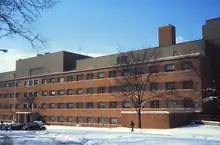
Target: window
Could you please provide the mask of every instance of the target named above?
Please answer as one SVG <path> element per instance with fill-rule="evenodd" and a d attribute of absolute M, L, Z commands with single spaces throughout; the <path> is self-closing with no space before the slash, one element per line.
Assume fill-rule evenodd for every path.
<path fill-rule="evenodd" d="M 59 95 L 65 95 L 65 91 L 63 90 L 58 90 L 57 93 Z"/>
<path fill-rule="evenodd" d="M 179 104 L 178 101 L 174 100 L 168 100 L 168 108 L 176 108 L 180 106 L 177 104 Z"/>
<path fill-rule="evenodd" d="M 109 77 L 116 77 L 116 71 L 110 71 L 109 73 Z"/>
<path fill-rule="evenodd" d="M 86 106 L 87 104 L 87 108 L 93 108 L 93 102 L 87 102 Z"/>
<path fill-rule="evenodd" d="M 81 74 L 79 75 L 77 75 L 77 81 L 79 81 L 83 80 L 83 75 Z"/>
<path fill-rule="evenodd" d="M 78 95 L 83 94 L 83 89 L 82 88 L 78 88 L 77 90 L 76 88 L 76 94 Z"/>
<path fill-rule="evenodd" d="M 159 72 L 158 67 L 159 66 L 151 66 L 149 67 L 149 71 L 150 75 L 152 73 L 158 73 Z"/>
<path fill-rule="evenodd" d="M 48 92 L 46 91 L 42 91 L 42 96 L 47 96 L 48 94 Z"/>
<path fill-rule="evenodd" d="M 73 81 L 73 76 L 71 75 L 72 76 L 67 76 L 67 82 L 69 82 Z"/>
<path fill-rule="evenodd" d="M 189 80 L 191 81 L 184 81 L 182 85 L 183 85 L 182 88 L 185 89 L 193 89 L 193 81 Z"/>
<path fill-rule="evenodd" d="M 45 103 L 43 103 L 39 106 L 43 109 L 46 109 L 47 108 L 47 104 Z"/>
<path fill-rule="evenodd" d="M 20 86 L 20 82 L 17 82 L 16 80 L 16 87 L 19 87 Z"/>
<path fill-rule="evenodd" d="M 98 108 L 106 108 L 106 103 L 104 102 L 98 102 Z"/>
<path fill-rule="evenodd" d="M 10 93 L 10 98 L 14 98 L 14 93 Z"/>
<path fill-rule="evenodd" d="M 25 98 L 28 97 L 28 93 L 24 92 L 26 93 L 23 94 Z"/>
<path fill-rule="evenodd" d="M 49 105 L 49 109 L 55 109 L 56 106 L 55 103 L 50 103 Z"/>
<path fill-rule="evenodd" d="M 38 97 L 38 92 L 34 92 L 33 96 L 34 94 L 34 97 Z"/>
<path fill-rule="evenodd" d="M 58 103 L 58 109 L 64 109 L 65 108 L 65 104 L 63 103 Z"/>
<path fill-rule="evenodd" d="M 60 77 L 59 79 L 58 77 L 58 82 L 63 83 L 61 82 L 65 82 L 65 78 L 64 77 Z"/>
<path fill-rule="evenodd" d="M 144 72 L 142 68 L 135 68 L 134 71 L 135 75 L 139 75 L 144 74 Z"/>
<path fill-rule="evenodd" d="M 192 108 L 192 100 L 184 100 L 184 108 Z"/>
<path fill-rule="evenodd" d="M 24 106 L 23 107 L 24 109 L 28 109 L 28 104 L 26 103 L 22 105 Z"/>
<path fill-rule="evenodd" d="M 123 106 L 121 107 L 126 108 L 131 108 L 131 102 L 129 101 L 123 101 Z"/>
<path fill-rule="evenodd" d="M 66 105 L 68 109 L 72 109 L 74 106 L 74 104 L 72 103 L 67 103 Z"/>
<path fill-rule="evenodd" d="M 16 98 L 19 98 L 20 97 L 20 93 L 16 93 Z"/>
<path fill-rule="evenodd" d="M 83 123 L 83 118 L 81 117 L 77 117 L 76 119 L 76 123 L 79 124 Z"/>
<path fill-rule="evenodd" d="M 92 124 L 93 122 L 93 118 L 91 117 L 87 117 L 86 120 L 88 121 L 85 121 L 89 124 Z"/>
<path fill-rule="evenodd" d="M 98 87 L 97 89 L 97 93 L 105 93 L 105 87 Z"/>
<path fill-rule="evenodd" d="M 87 81 L 88 80 L 93 79 L 93 74 L 92 73 L 88 73 L 86 76 Z"/>
<path fill-rule="evenodd" d="M 50 78 L 50 83 L 56 83 L 57 81 L 57 79 L 55 78 Z"/>
<path fill-rule="evenodd" d="M 49 116 L 49 121 L 51 122 L 55 122 L 55 117 L 53 116 Z"/>
<path fill-rule="evenodd" d="M 110 118 L 110 124 L 118 124 L 118 118 Z"/>
<path fill-rule="evenodd" d="M 38 80 L 34 80 L 34 85 L 40 84 L 39 83 L 39 81 Z"/>
<path fill-rule="evenodd" d="M 159 90 L 159 83 L 150 83 L 150 89 L 151 91 L 155 91 Z"/>
<path fill-rule="evenodd" d="M 32 86 L 33 84 L 33 80 L 29 80 L 29 86 Z"/>
<path fill-rule="evenodd" d="M 10 104 L 10 109 L 13 109 L 14 107 L 14 105 L 12 104 Z"/>
<path fill-rule="evenodd" d="M 74 118 L 69 116 L 67 116 L 67 122 L 74 122 Z"/>
<path fill-rule="evenodd" d="M 178 51 L 173 51 L 173 56 L 174 56 L 178 55 Z"/>
<path fill-rule="evenodd" d="M 93 94 L 93 88 L 87 88 L 87 94 Z"/>
<path fill-rule="evenodd" d="M 112 93 L 117 93 L 119 90 L 120 89 L 116 86 L 110 86 L 109 88 L 109 92 Z"/>
<path fill-rule="evenodd" d="M 105 118 L 103 117 L 99 117 L 98 119 L 98 123 L 101 124 L 105 124 Z"/>
<path fill-rule="evenodd" d="M 28 82 L 30 81 L 25 80 L 24 82 L 24 86 L 28 86 Z"/>
<path fill-rule="evenodd" d="M 33 92 L 29 92 L 28 94 L 28 98 L 29 96 L 30 98 L 34 96 L 34 93 Z"/>
<path fill-rule="evenodd" d="M 68 89 L 67 91 L 67 95 L 73 95 L 73 89 Z"/>
<path fill-rule="evenodd" d="M 127 56 L 121 56 L 117 57 L 117 64 L 126 64 L 127 60 Z"/>
<path fill-rule="evenodd" d="M 109 102 L 109 108 L 117 108 L 117 102 Z"/>
<path fill-rule="evenodd" d="M 182 63 L 182 70 L 188 70 L 192 69 L 193 65 L 192 62 L 188 61 L 186 61 Z"/>
<path fill-rule="evenodd" d="M 83 108 L 83 103 L 81 102 L 77 102 L 76 105 L 77 108 L 79 109 Z"/>
<path fill-rule="evenodd" d="M 58 122 L 64 122 L 65 121 L 64 117 L 60 116 L 58 116 Z"/>
<path fill-rule="evenodd" d="M 42 79 L 42 84 L 47 84 L 47 79 Z"/>
<path fill-rule="evenodd" d="M 55 96 L 56 95 L 56 91 L 52 90 L 51 92 L 50 90 L 50 96 Z"/>
<path fill-rule="evenodd" d="M 105 77 L 104 72 L 98 72 L 97 74 L 97 78 L 100 79 Z"/>
<path fill-rule="evenodd" d="M 22 107 L 22 105 L 20 104 L 16 104 L 16 109 L 21 109 Z"/>
<path fill-rule="evenodd" d="M 132 75 L 132 71 L 126 68 L 123 69 L 119 72 L 121 72 L 121 76 L 130 76 L 131 73 Z"/>
<path fill-rule="evenodd" d="M 165 72 L 168 72 L 175 71 L 175 65 L 173 64 L 166 64 L 165 67 Z"/>
<path fill-rule="evenodd" d="M 32 106 L 35 110 L 37 108 L 37 104 L 35 103 L 33 103 Z"/>
<path fill-rule="evenodd" d="M 159 100 L 153 100 L 151 101 L 150 102 L 150 107 L 153 108 L 160 108 L 160 104 Z"/>
<path fill-rule="evenodd" d="M 167 82 L 165 85 L 166 90 L 172 90 L 176 89 L 175 86 L 175 82 Z"/>

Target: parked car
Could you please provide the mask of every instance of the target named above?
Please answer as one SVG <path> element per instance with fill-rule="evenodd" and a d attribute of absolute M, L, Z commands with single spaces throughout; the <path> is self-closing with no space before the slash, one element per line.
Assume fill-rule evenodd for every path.
<path fill-rule="evenodd" d="M 22 130 L 24 125 L 25 124 L 8 124 L 10 125 L 6 125 L 1 129 L 4 130 Z"/>
<path fill-rule="evenodd" d="M 32 123 L 28 123 L 23 126 L 23 130 L 46 130 L 46 127 L 45 126 L 35 122 L 30 122 Z"/>

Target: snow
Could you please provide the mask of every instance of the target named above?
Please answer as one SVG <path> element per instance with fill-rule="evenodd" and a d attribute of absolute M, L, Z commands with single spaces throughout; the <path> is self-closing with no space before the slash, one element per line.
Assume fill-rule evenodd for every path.
<path fill-rule="evenodd" d="M 172 129 L 135 129 L 135 132 L 130 132 L 130 128 L 101 128 L 79 127 L 57 126 L 47 126 L 47 131 L 0 131 L 0 144 L 4 141 L 5 143 L 8 136 L 8 142 L 12 141 L 13 145 L 57 145 L 61 144 L 70 145 L 135 145 L 173 145 L 171 144 L 178 145 L 220 145 L 220 126 L 200 125 L 191 125 L 183 127 Z"/>

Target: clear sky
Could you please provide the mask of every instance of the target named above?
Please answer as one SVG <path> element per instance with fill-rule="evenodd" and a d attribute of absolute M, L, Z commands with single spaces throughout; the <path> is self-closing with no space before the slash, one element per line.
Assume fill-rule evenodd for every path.
<path fill-rule="evenodd" d="M 41 19 L 34 25 L 33 29 L 41 33 L 46 38 L 49 40 L 47 45 L 43 48 L 38 48 L 38 52 L 52 52 L 62 50 L 85 53 L 93 55 L 116 53 L 119 46 L 122 49 L 134 49 L 146 47 L 158 46 L 158 27 L 169 24 L 176 26 L 178 41 L 188 41 L 202 38 L 202 26 L 206 20 L 218 17 L 220 17 L 220 0 L 61 0 L 53 9 L 44 12 Z M 7 64 L 7 66 L 1 66 L 0 71 L 5 70 L 14 69 L 15 61 L 17 59 L 37 54 L 26 42 L 16 38 L 6 38 L 4 39 L 0 39 L 0 48 L 4 48 L 9 49 L 9 53 L 0 55 L 0 61 Z"/>

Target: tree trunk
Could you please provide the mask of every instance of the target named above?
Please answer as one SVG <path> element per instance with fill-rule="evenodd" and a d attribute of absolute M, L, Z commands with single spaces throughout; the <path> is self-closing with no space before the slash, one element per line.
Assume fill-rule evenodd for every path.
<path fill-rule="evenodd" d="M 141 117 L 141 108 L 138 108 L 138 128 L 142 128 Z"/>

